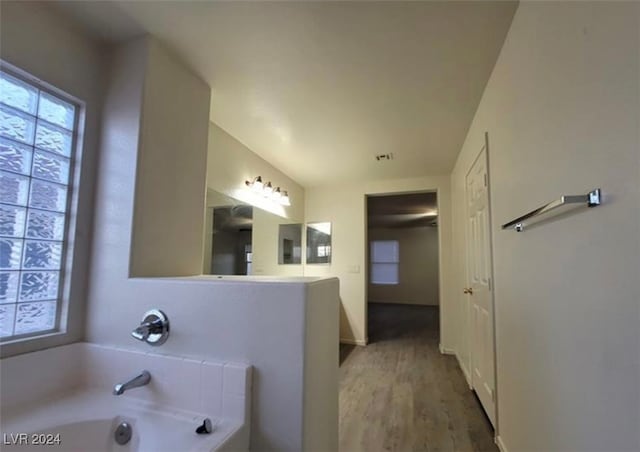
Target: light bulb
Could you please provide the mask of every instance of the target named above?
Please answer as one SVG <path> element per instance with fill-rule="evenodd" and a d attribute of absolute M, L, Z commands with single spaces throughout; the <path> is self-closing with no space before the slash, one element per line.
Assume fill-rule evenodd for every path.
<path fill-rule="evenodd" d="M 257 176 L 253 181 L 252 186 L 253 189 L 258 192 L 262 190 L 263 188 L 263 184 L 261 176 Z"/>
<path fill-rule="evenodd" d="M 285 206 L 290 206 L 290 199 L 287 191 L 283 191 L 281 196 L 279 200 L 280 204 L 284 205 Z"/>

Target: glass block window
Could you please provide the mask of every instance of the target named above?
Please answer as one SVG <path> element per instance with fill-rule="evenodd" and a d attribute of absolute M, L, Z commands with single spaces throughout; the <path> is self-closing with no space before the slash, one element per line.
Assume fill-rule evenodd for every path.
<path fill-rule="evenodd" d="M 399 284 L 399 242 L 395 240 L 388 240 L 384 241 L 372 241 L 370 253 L 371 261 L 371 275 L 370 280 L 372 284 L 385 285 L 395 285 Z"/>
<path fill-rule="evenodd" d="M 18 78 L 0 69 L 0 340 L 13 339 L 18 336 L 30 336 L 57 330 L 64 265 L 65 243 L 74 147 L 77 107 L 61 96 L 53 94 L 42 86 Z"/>

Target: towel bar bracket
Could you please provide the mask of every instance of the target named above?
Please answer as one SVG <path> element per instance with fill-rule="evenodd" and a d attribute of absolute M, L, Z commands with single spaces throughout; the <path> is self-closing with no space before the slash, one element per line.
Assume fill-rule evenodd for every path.
<path fill-rule="evenodd" d="M 601 190 L 599 189 L 595 189 L 588 194 L 588 206 L 591 207 L 597 206 L 601 204 Z"/>

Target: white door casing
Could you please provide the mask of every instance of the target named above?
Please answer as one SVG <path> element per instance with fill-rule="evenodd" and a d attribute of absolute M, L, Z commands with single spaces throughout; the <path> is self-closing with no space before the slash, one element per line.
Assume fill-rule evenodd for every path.
<path fill-rule="evenodd" d="M 471 383 L 494 427 L 496 414 L 495 401 L 495 359 L 492 281 L 492 259 L 490 241 L 490 222 L 489 183 L 487 161 L 487 147 L 485 143 L 466 176 L 466 239 L 467 286 L 463 289 L 469 300 L 470 332 Z"/>

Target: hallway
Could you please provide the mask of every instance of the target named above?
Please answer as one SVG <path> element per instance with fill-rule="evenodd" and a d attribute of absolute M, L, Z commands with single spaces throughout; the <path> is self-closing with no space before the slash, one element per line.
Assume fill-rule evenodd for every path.
<path fill-rule="evenodd" d="M 493 441 L 493 431 L 478 402 L 470 391 L 455 357 L 440 354 L 438 347 L 439 335 L 438 308 L 422 306 L 381 304 L 369 303 L 369 346 L 340 345 L 340 451 L 350 451 L 498 451 Z"/>

